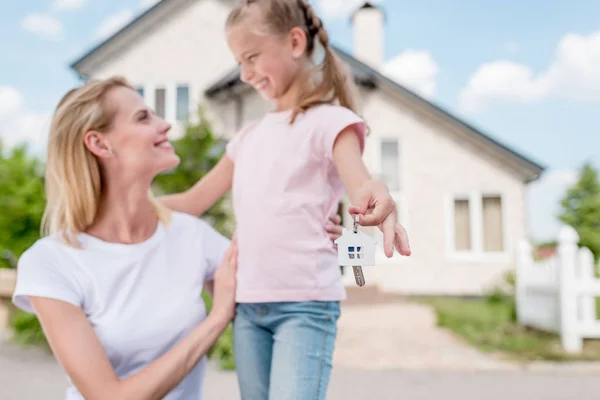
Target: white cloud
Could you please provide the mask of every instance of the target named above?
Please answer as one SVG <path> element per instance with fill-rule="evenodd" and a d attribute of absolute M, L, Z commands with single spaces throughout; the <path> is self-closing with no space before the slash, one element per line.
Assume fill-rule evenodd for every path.
<path fill-rule="evenodd" d="M 569 187 L 576 183 L 578 176 L 578 172 L 574 170 L 549 170 L 537 181 L 530 184 L 527 189 L 528 216 L 531 236 L 537 241 L 547 241 L 556 239 L 561 225 L 558 216 L 561 211 L 560 201 L 566 193 Z"/>
<path fill-rule="evenodd" d="M 365 0 L 318 0 L 314 3 L 316 3 L 320 15 L 324 18 L 329 18 L 333 19 L 342 18 L 349 16 L 355 9 L 363 4 Z M 375 4 L 381 3 L 381 0 L 372 2 Z"/>
<path fill-rule="evenodd" d="M 64 30 L 62 22 L 55 18 L 48 15 L 36 13 L 32 13 L 24 17 L 21 22 L 22 28 L 35 34 L 43 38 L 51 40 L 57 40 L 63 38 Z"/>
<path fill-rule="evenodd" d="M 382 71 L 387 76 L 417 93 L 426 98 L 431 98 L 435 95 L 437 87 L 437 80 L 439 69 L 437 64 L 428 50 L 420 50 L 408 49 L 390 60 L 383 66 Z"/>
<path fill-rule="evenodd" d="M 528 66 L 509 61 L 496 61 L 480 66 L 471 76 L 467 85 L 459 95 L 459 106 L 463 112 L 472 113 L 482 111 L 490 107 L 508 102 L 525 104 L 550 99 L 585 101 L 600 101 L 600 35 L 600 31 L 588 36 L 576 34 L 568 34 L 560 40 L 555 51 L 554 59 L 547 69 L 537 74 Z"/>
<path fill-rule="evenodd" d="M 141 0 L 141 7 L 144 8 L 148 8 L 154 5 L 160 1 L 162 0 Z"/>
<path fill-rule="evenodd" d="M 68 11 L 82 8 L 85 4 L 87 0 L 54 0 L 52 4 L 52 8 L 56 10 L 63 11 Z"/>
<path fill-rule="evenodd" d="M 123 9 L 123 10 L 106 18 L 100 25 L 97 29 L 97 37 L 100 39 L 105 39 L 107 38 L 120 29 L 133 19 L 134 14 L 132 10 L 128 9 Z"/>
<path fill-rule="evenodd" d="M 15 88 L 8 86 L 0 86 L 0 136 L 5 144 L 9 147 L 25 142 L 31 145 L 31 149 L 38 150 L 43 148 L 47 138 L 51 118 L 49 114 L 32 112 L 26 108 L 22 94 Z"/>
<path fill-rule="evenodd" d="M 534 77 L 532 71 L 526 66 L 509 61 L 497 61 L 480 66 L 470 79 L 466 87 L 459 96 L 459 105 L 462 112 L 473 113 L 506 101 L 517 101 L 523 103 L 530 103 L 538 100 L 547 94 L 547 84 Z"/>
<path fill-rule="evenodd" d="M 21 93 L 13 87 L 7 86 L 0 86 L 0 122 L 8 118 L 20 110 L 23 105 L 23 97 Z"/>

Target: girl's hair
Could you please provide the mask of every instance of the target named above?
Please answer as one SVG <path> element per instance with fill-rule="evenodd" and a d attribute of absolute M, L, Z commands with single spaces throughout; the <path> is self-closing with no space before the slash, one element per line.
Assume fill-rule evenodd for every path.
<path fill-rule="evenodd" d="M 47 159 L 45 175 L 46 205 L 42 219 L 41 229 L 42 235 L 60 234 L 62 240 L 75 247 L 81 247 L 75 235 L 84 231 L 94 223 L 99 209 L 103 186 L 103 175 L 98 160 L 87 148 L 84 143 L 84 136 L 90 129 L 105 133 L 109 130 L 118 109 L 105 101 L 107 93 L 113 88 L 122 87 L 136 90 L 122 77 L 112 77 L 105 80 L 90 80 L 81 87 L 69 90 L 58 103 L 51 124 L 47 152 Z M 156 200 L 149 191 L 149 198 L 156 213 L 163 222 L 167 222 L 170 217 L 169 211 Z"/>
<path fill-rule="evenodd" d="M 320 66 L 321 74 L 320 82 L 300 97 L 292 116 L 292 123 L 299 112 L 305 111 L 313 105 L 325 103 L 333 103 L 336 99 L 340 105 L 356 112 L 352 81 L 349 77 L 344 66 L 338 58 L 329 44 L 329 36 L 321 20 L 316 14 L 313 8 L 307 0 L 243 0 L 230 14 L 225 24 L 228 29 L 243 18 L 251 6 L 259 7 L 262 12 L 263 22 L 268 33 L 286 35 L 293 27 L 299 27 L 304 31 L 307 37 L 307 55 L 311 58 L 315 49 L 315 40 L 319 40 L 325 51 L 324 63 Z"/>

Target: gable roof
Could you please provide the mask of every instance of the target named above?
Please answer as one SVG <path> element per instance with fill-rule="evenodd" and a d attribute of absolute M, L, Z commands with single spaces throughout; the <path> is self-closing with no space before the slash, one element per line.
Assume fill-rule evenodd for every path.
<path fill-rule="evenodd" d="M 386 89 L 426 111 L 449 122 L 478 141 L 498 151 L 516 163 L 524 173 L 526 182 L 530 182 L 539 178 L 545 167 L 494 139 L 485 133 L 440 107 L 422 97 L 398 83 L 387 77 L 375 69 L 362 62 L 337 46 L 332 46 L 334 50 L 341 60 L 348 65 L 357 84 L 371 89 L 378 88 Z M 239 67 L 231 71 L 205 90 L 205 95 L 209 98 L 215 98 L 232 90 L 243 90 L 250 87 L 240 81 Z"/>
<path fill-rule="evenodd" d="M 105 55 L 111 55 L 115 52 L 121 50 L 124 46 L 119 47 L 118 45 L 121 39 L 130 36 L 143 36 L 146 31 L 155 27 L 153 23 L 160 23 L 166 20 L 167 15 L 198 0 L 160 0 L 139 14 L 134 19 L 110 36 L 93 47 L 87 52 L 70 64 L 70 67 L 78 74 L 80 78 L 85 79 L 89 77 L 87 70 L 89 66 L 93 67 L 95 63 Z"/>

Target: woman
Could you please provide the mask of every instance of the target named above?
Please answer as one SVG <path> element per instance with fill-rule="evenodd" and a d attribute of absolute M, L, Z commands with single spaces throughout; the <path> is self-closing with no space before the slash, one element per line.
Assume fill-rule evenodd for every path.
<path fill-rule="evenodd" d="M 205 365 L 204 355 L 234 317 L 234 298 L 237 249 L 235 238 L 231 243 L 201 220 L 185 214 L 169 211 L 150 195 L 150 184 L 157 174 L 174 168 L 180 161 L 166 138 L 171 126 L 148 109 L 133 87 L 120 77 L 91 82 L 66 94 L 55 111 L 50 133 L 46 174 L 47 203 L 42 225 L 45 235 L 21 256 L 18 266 L 18 277 L 13 300 L 19 308 L 37 314 L 53 352 L 72 382 L 67 391 L 66 399 L 201 399 Z M 207 317 L 201 294 L 204 283 L 210 292 L 214 293 L 212 310 Z M 340 230 L 337 224 L 331 231 L 334 240 Z"/>
<path fill-rule="evenodd" d="M 201 220 L 186 214 L 169 211 L 150 195 L 150 184 L 157 174 L 174 168 L 180 161 L 166 137 L 171 127 L 147 108 L 135 89 L 122 79 L 93 80 L 67 93 L 57 106 L 50 131 L 45 181 L 47 200 L 42 226 L 45 237 L 39 240 L 20 257 L 13 301 L 17 307 L 37 314 L 53 352 L 71 380 L 66 399 L 201 399 L 205 366 L 205 354 L 233 318 L 235 306 L 236 240 L 230 242 Z M 359 206 L 372 224 L 382 223 L 388 214 L 387 196 L 373 189 L 364 192 Z M 213 308 L 207 316 L 201 294 L 204 285 L 213 296 Z M 338 219 L 328 229 L 333 241 L 341 232 Z M 403 228 L 396 246 L 410 252 Z"/>

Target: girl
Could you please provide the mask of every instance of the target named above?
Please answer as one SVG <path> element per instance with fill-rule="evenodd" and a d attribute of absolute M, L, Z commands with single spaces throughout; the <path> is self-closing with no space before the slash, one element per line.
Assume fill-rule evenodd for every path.
<path fill-rule="evenodd" d="M 336 208 L 345 189 L 354 205 L 349 212 L 359 214 L 362 225 L 383 222 L 380 226 L 385 235 L 386 254 L 391 257 L 394 236 L 401 254 L 410 254 L 402 228 L 396 222 L 395 206 L 384 184 L 371 179 L 361 157 L 365 138 L 365 124 L 356 114 L 348 76 L 329 45 L 327 32 L 307 0 L 246 0 L 232 11 L 226 22 L 227 43 L 241 66 L 241 79 L 255 88 L 263 97 L 276 103 L 276 110 L 248 125 L 228 144 L 226 154 L 214 169 L 187 192 L 164 198 L 164 202 L 171 208 L 199 216 L 232 186 L 239 251 L 236 299 L 238 304 L 234 325 L 234 348 L 241 394 L 244 399 L 325 399 L 328 385 L 341 301 L 345 296 L 336 254 L 323 227 L 328 217 Z M 364 214 L 375 205 L 382 208 L 383 218 Z M 263 217 L 263 209 L 270 215 L 268 220 Z"/>

